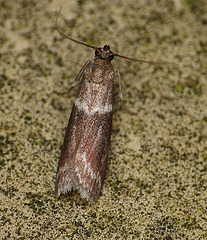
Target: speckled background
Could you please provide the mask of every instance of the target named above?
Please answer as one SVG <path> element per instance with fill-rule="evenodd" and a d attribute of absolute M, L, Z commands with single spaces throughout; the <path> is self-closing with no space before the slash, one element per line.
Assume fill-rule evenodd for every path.
<path fill-rule="evenodd" d="M 130 0 L 78 1 L 74 0 L 62 1 L 7 0 L 0 3 L 0 157 L 0 239 L 173 239 L 207 239 L 207 62 L 207 7 L 205 0 L 137 1 Z M 54 186 L 57 164 L 64 135 L 72 105 L 76 95 L 77 87 L 67 96 L 51 94 L 54 90 L 61 92 L 69 89 L 82 66 L 89 59 L 93 60 L 94 52 L 86 47 L 78 45 L 62 38 L 54 28 L 55 17 L 61 4 L 63 8 L 59 20 L 60 28 L 71 36 L 87 43 L 99 46 L 109 44 L 113 52 L 147 60 L 176 62 L 181 67 L 143 64 L 117 58 L 113 60 L 114 68 L 120 71 L 123 85 L 124 103 L 137 115 L 132 115 L 123 110 L 120 99 L 116 97 L 109 165 L 102 193 L 97 203 L 91 206 L 76 193 L 69 194 L 56 199 L 54 192 Z"/>

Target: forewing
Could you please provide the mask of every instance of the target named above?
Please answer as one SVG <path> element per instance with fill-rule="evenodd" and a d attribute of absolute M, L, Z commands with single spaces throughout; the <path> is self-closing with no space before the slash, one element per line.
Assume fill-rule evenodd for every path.
<path fill-rule="evenodd" d="M 112 114 L 105 114 L 101 116 L 98 114 L 89 119 L 86 126 L 78 148 L 75 160 L 75 172 L 78 177 L 81 197 L 86 198 L 89 202 L 94 203 L 99 195 L 102 187 L 106 171 L 108 160 L 108 155 L 110 144 Z"/>
<path fill-rule="evenodd" d="M 114 74 L 113 69 L 99 68 L 93 64 L 92 66 L 88 66 L 84 72 L 80 86 L 78 96 L 73 107 L 66 132 L 58 167 L 56 183 L 56 193 L 59 197 L 60 193 L 65 193 L 72 190 L 72 188 L 78 190 L 82 198 L 84 198 L 92 204 L 96 201 L 100 193 L 104 180 L 108 159 L 108 155 L 110 144 L 110 140 L 112 124 L 113 98 L 113 86 Z"/>

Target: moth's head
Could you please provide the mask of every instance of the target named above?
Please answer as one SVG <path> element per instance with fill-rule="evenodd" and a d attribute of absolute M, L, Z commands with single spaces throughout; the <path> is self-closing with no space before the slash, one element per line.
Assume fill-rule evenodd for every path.
<path fill-rule="evenodd" d="M 97 48 L 95 52 L 95 57 L 96 57 L 103 60 L 109 60 L 109 61 L 113 60 L 114 56 L 114 54 L 111 50 L 110 52 L 110 46 L 108 45 L 104 45 L 104 47 L 102 48 Z"/>

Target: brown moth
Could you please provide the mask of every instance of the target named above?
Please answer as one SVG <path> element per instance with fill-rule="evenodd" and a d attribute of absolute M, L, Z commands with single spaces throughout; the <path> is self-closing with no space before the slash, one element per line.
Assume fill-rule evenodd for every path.
<path fill-rule="evenodd" d="M 119 78 L 119 84 L 121 87 L 119 72 L 114 71 L 111 62 L 115 56 L 130 60 L 155 64 L 169 64 L 169 62 L 158 62 L 141 60 L 127 57 L 111 52 L 109 45 L 106 45 L 102 48 L 95 47 L 74 39 L 61 32 L 57 26 L 57 20 L 61 10 L 61 8 L 57 17 L 55 26 L 58 32 L 64 37 L 74 42 L 95 49 L 95 57 L 94 61 L 87 61 L 78 75 L 76 82 L 81 78 L 77 97 L 73 106 L 66 132 L 58 165 L 55 187 L 56 195 L 59 196 L 72 190 L 77 190 L 82 198 L 86 199 L 90 204 L 94 204 L 97 200 L 101 191 L 106 173 L 112 126 L 113 108 L 113 92 L 114 80 L 117 75 Z"/>

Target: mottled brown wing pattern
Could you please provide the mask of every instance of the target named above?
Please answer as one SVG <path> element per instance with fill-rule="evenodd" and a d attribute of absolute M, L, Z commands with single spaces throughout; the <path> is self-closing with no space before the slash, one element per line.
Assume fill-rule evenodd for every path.
<path fill-rule="evenodd" d="M 103 183 L 106 171 L 108 159 L 108 155 L 110 144 L 110 138 L 111 134 L 113 109 L 113 90 L 114 72 L 110 63 L 106 66 L 102 64 L 101 65 L 98 60 L 87 66 L 83 73 L 83 76 L 80 85 L 77 98 L 73 107 L 66 132 L 58 167 L 56 183 L 56 193 L 59 197 L 60 193 L 65 193 L 73 189 L 78 190 L 82 198 L 84 198 L 92 204 L 96 201 L 100 193 Z"/>

